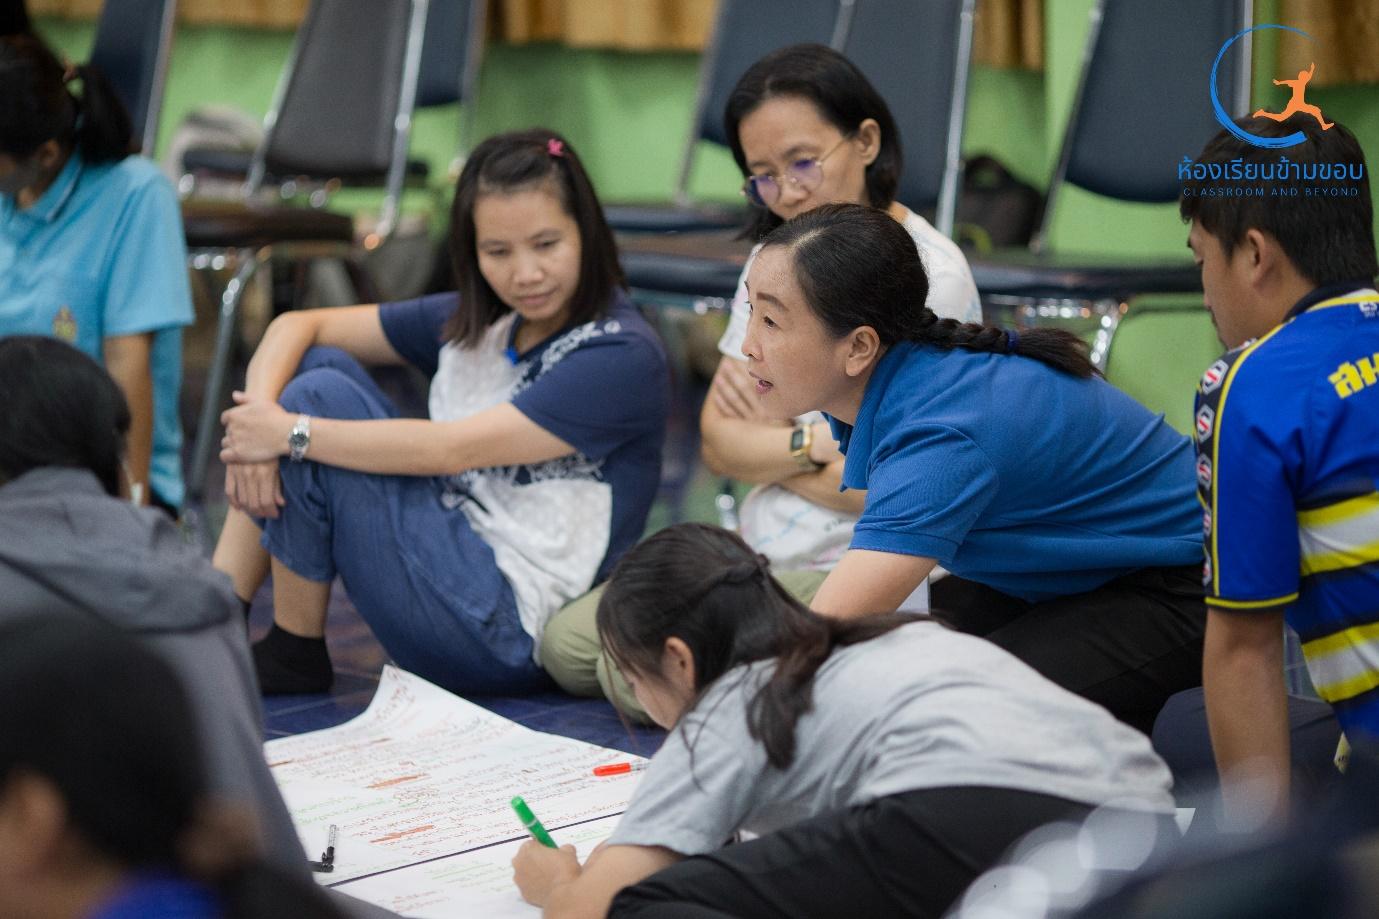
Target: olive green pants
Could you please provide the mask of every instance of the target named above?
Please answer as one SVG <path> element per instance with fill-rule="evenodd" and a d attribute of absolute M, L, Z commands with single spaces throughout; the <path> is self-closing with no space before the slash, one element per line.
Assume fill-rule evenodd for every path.
<path fill-rule="evenodd" d="M 563 607 L 546 625 L 540 647 L 540 662 L 549 675 L 567 692 L 578 696 L 607 698 L 628 718 L 641 723 L 649 723 L 650 719 L 637 701 L 629 685 L 601 647 L 596 626 L 596 611 L 604 588 L 600 586 Z M 773 573 L 775 577 L 789 592 L 803 603 L 809 603 L 827 575 L 825 571 L 798 570 Z"/>

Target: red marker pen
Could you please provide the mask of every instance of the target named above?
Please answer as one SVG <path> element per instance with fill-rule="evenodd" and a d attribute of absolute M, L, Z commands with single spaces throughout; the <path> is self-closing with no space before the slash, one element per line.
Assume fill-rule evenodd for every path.
<path fill-rule="evenodd" d="M 593 770 L 593 775 L 599 777 L 606 777 L 627 774 L 644 770 L 648 764 L 645 760 L 637 763 L 627 762 L 596 766 Z"/>

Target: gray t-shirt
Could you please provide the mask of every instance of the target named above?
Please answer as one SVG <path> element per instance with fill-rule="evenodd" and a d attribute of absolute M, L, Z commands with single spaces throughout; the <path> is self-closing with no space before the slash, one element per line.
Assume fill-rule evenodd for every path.
<path fill-rule="evenodd" d="M 797 722 L 797 753 L 787 770 L 769 767 L 763 746 L 749 736 L 744 708 L 773 665 L 765 661 L 726 673 L 671 733 L 646 770 L 609 844 L 663 846 L 687 856 L 715 850 L 741 828 L 761 835 L 812 817 L 906 791 L 952 786 L 990 786 L 1034 792 L 1092 805 L 1113 803 L 1122 808 L 1172 813 L 1171 776 L 1144 736 L 1114 719 L 1107 711 L 1057 686 L 994 644 L 925 621 L 904 626 L 873 640 L 837 650 L 817 672 L 813 708 Z"/>

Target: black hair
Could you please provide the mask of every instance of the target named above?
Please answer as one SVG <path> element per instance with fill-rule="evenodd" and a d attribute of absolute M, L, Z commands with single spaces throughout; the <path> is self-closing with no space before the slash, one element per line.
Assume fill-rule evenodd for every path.
<path fill-rule="evenodd" d="M 1274 237 L 1297 270 L 1316 286 L 1345 282 L 1371 282 L 1379 272 L 1379 262 L 1376 258 L 1372 200 L 1363 150 L 1354 135 L 1339 122 L 1326 130 L 1311 116 L 1295 115 L 1282 123 L 1263 117 L 1240 118 L 1235 124 L 1250 133 L 1266 137 L 1281 137 L 1301 130 L 1307 139 L 1289 148 L 1263 148 L 1244 141 L 1223 129 L 1209 141 L 1195 163 L 1225 168 L 1239 162 L 1242 175 L 1247 167 L 1275 169 L 1285 155 L 1291 176 L 1314 180 L 1320 166 L 1346 170 L 1346 179 L 1328 185 L 1338 190 L 1359 189 L 1356 195 L 1301 195 L 1280 200 L 1267 196 L 1213 196 L 1200 193 L 1221 178 L 1186 179 L 1179 210 L 1185 224 L 1195 219 L 1204 230 L 1217 239 L 1228 257 L 1252 227 Z"/>
<path fill-rule="evenodd" d="M 57 58 L 34 34 L 18 34 L 0 37 L 0 151 L 19 160 L 28 157 L 45 142 L 56 139 L 65 149 L 75 147 L 88 164 L 121 160 L 132 152 L 130 116 L 104 75 L 90 65 L 79 65 L 69 72 Z M 78 98 L 69 91 L 68 83 L 79 79 L 83 90 Z"/>
<path fill-rule="evenodd" d="M 49 779 L 63 795 L 70 824 L 98 851 L 130 867 L 176 864 L 178 835 L 193 821 L 197 800 L 204 792 L 204 766 L 184 690 L 169 666 L 113 627 L 93 621 L 57 616 L 23 620 L 0 627 L 0 647 L 8 661 L 0 670 L 0 689 L 7 703 L 0 707 L 0 781 L 7 781 L 16 770 L 27 770 Z"/>
<path fill-rule="evenodd" d="M 749 733 L 762 743 L 772 766 L 784 769 L 793 761 L 796 748 L 795 724 L 813 707 L 813 679 L 835 648 L 865 641 L 925 617 L 897 613 L 842 619 L 823 617 L 804 606 L 770 575 L 768 563 L 734 533 L 707 524 L 687 523 L 664 528 L 627 552 L 615 568 L 597 608 L 597 627 L 603 647 L 621 669 L 652 680 L 658 677 L 665 640 L 676 636 L 688 646 L 694 657 L 696 702 L 716 680 L 733 668 L 756 661 L 775 659 L 774 670 L 747 705 Z"/>
<path fill-rule="evenodd" d="M 17 780 L 28 775 L 48 781 L 63 799 L 67 827 L 104 858 L 132 871 L 171 871 L 207 884 L 220 895 L 228 919 L 247 919 L 279 915 L 332 919 L 341 915 L 312 885 L 261 865 L 257 860 L 252 817 L 211 805 L 205 767 L 190 701 L 171 667 L 130 636 L 104 622 L 63 614 L 22 617 L 0 626 L 0 692 L 7 701 L 0 709 L 0 796 Z"/>
<path fill-rule="evenodd" d="M 868 203 L 877 208 L 888 208 L 894 199 L 903 167 L 902 141 L 894 119 L 884 99 L 851 61 L 825 45 L 805 43 L 780 48 L 760 59 L 745 72 L 734 87 L 725 106 L 724 127 L 732 153 L 745 179 L 750 173 L 739 135 L 740 122 L 766 101 L 780 97 L 796 97 L 813 103 L 821 118 L 849 136 L 868 118 L 875 120 L 880 128 L 880 148 L 875 159 L 866 167 L 865 178 Z M 769 208 L 753 205 L 746 235 L 758 240 L 783 222 Z"/>
<path fill-rule="evenodd" d="M 94 474 L 109 495 L 118 496 L 125 438 L 131 422 L 129 407 L 117 384 L 96 360 L 60 340 L 39 336 L 13 336 L 0 339 L 0 405 L 0 482 L 16 478 L 33 469 L 52 466 L 85 469 Z"/>
<path fill-rule="evenodd" d="M 28 34 L 32 32 L 32 26 L 27 11 L 24 0 L 0 0 L 0 37 L 15 34 Z"/>
<path fill-rule="evenodd" d="M 798 215 L 768 234 L 763 244 L 788 249 L 794 261 L 794 274 L 812 311 L 836 338 L 865 325 L 875 330 L 882 345 L 888 347 L 900 341 L 911 341 L 946 350 L 957 348 L 973 351 L 1014 354 L 1040 361 L 1070 375 L 1087 378 L 1098 374 L 1081 339 L 1063 329 L 1036 328 L 1017 333 L 993 326 L 939 317 L 925 305 L 930 287 L 916 244 L 906 229 L 882 210 L 854 204 L 827 204 Z"/>
<path fill-rule="evenodd" d="M 604 316 L 614 290 L 625 285 L 613 237 L 590 179 L 571 145 L 557 133 L 540 128 L 494 136 L 480 143 L 469 156 L 458 181 L 451 214 L 451 254 L 459 291 L 459 307 L 446 326 L 445 337 L 462 346 L 477 345 L 485 330 L 512 309 L 492 290 L 479 269 L 473 211 L 481 195 L 506 194 L 549 185 L 579 229 L 581 248 L 580 278 L 572 298 L 568 327 L 576 326 Z"/>

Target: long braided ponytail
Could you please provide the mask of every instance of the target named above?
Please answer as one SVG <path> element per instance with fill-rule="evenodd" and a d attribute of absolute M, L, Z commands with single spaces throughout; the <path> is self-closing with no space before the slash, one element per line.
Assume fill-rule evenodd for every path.
<path fill-rule="evenodd" d="M 930 285 L 915 243 L 908 231 L 884 211 L 855 204 L 827 204 L 797 216 L 769 234 L 763 244 L 792 250 L 796 278 L 813 312 L 835 336 L 841 337 L 861 326 L 872 326 L 884 347 L 907 340 L 946 350 L 959 348 L 971 351 L 1018 355 L 1031 358 L 1076 377 L 1089 378 L 1097 374 L 1084 342 L 1066 330 L 1039 328 L 1018 332 L 987 325 L 940 318 L 925 305 Z"/>

